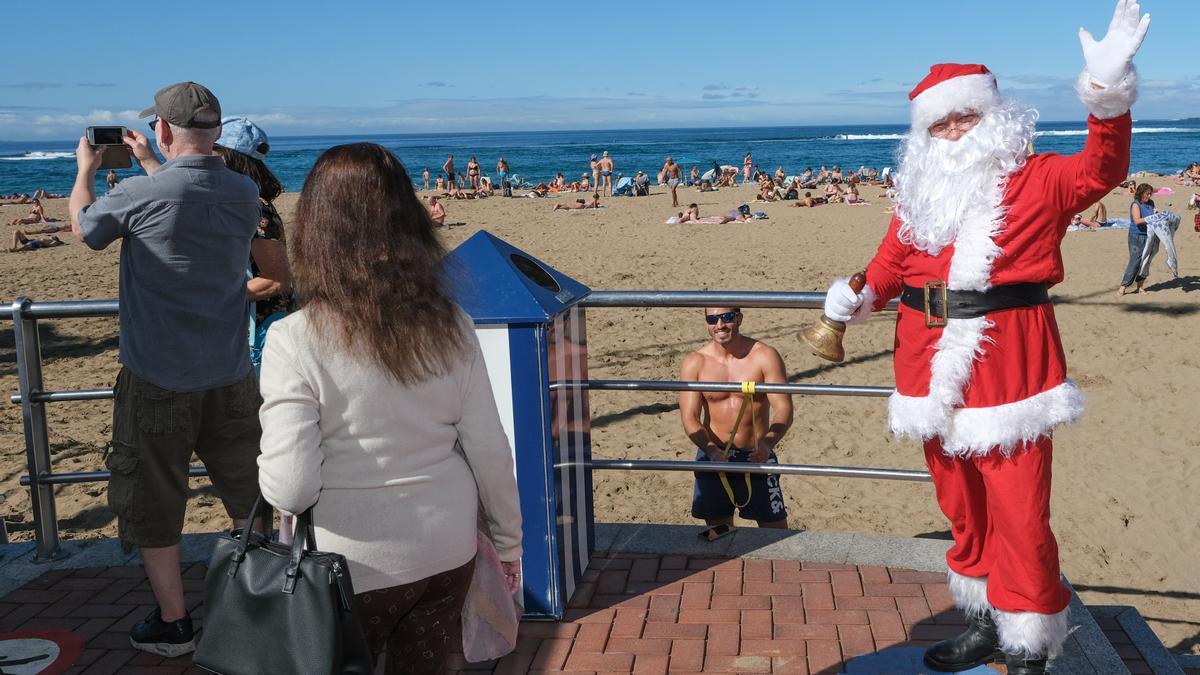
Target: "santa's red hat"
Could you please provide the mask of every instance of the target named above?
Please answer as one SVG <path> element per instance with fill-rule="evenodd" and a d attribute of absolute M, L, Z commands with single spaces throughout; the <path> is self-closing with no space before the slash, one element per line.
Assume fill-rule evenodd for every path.
<path fill-rule="evenodd" d="M 994 76 L 984 65 L 945 63 L 932 66 L 929 73 L 910 93 L 913 129 L 925 129 L 950 113 L 968 110 L 984 113 L 1000 104 L 1001 100 Z"/>

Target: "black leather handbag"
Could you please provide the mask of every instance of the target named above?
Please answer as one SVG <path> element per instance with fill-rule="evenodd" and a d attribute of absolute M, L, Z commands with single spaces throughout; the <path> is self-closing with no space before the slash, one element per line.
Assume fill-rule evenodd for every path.
<path fill-rule="evenodd" d="M 203 629 L 192 663 L 221 675 L 370 674 L 373 670 L 372 660 L 355 611 L 353 587 L 346 559 L 340 554 L 316 551 L 311 509 L 298 516 L 294 540 L 291 546 L 271 541 L 251 529 L 251 525 L 262 510 L 268 520 L 271 512 L 260 495 L 244 528 L 224 533 L 216 542 L 205 580 Z"/>

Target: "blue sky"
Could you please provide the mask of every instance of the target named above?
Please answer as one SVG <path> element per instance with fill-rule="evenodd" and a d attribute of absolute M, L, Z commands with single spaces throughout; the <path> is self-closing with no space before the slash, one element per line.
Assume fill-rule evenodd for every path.
<path fill-rule="evenodd" d="M 978 0 L 862 1 L 849 5 L 796 2 L 496 2 L 205 2 L 144 4 L 25 1 L 5 5 L 5 24 L 13 27 L 0 47 L 0 141 L 74 137 L 88 124 L 132 124 L 160 86 L 189 78 L 209 86 L 221 99 L 225 114 L 249 115 L 274 135 L 871 123 L 905 122 L 907 92 L 935 61 L 982 62 L 997 74 L 1002 91 L 1040 109 L 1044 120 L 1082 119 L 1084 113 L 1071 88 L 1083 62 L 1076 31 L 1082 25 L 1099 37 L 1105 32 L 1115 0 Z M 1135 118 L 1167 119 L 1200 115 L 1200 61 L 1197 57 L 1198 0 L 1146 0 L 1142 8 L 1153 16 L 1151 29 L 1137 60 L 1143 84 Z"/>

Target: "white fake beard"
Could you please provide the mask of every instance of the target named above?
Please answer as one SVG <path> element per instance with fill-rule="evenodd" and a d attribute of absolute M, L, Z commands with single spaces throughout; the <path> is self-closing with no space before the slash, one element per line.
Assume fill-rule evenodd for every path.
<path fill-rule="evenodd" d="M 1037 117 L 1036 111 L 1023 111 L 1010 101 L 983 114 L 978 124 L 956 141 L 931 137 L 925 129 L 910 131 L 904 140 L 895 180 L 897 212 L 902 221 L 898 234 L 901 241 L 931 255 L 936 255 L 955 240 L 964 223 L 981 223 L 988 226 L 1003 216 L 1000 207 L 1005 182 L 1023 163 Z"/>

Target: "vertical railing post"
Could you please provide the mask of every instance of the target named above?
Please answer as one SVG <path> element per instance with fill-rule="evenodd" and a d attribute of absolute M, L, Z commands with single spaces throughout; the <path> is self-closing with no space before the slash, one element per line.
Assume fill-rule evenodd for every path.
<path fill-rule="evenodd" d="M 52 484 L 42 483 L 42 477 L 52 471 L 44 402 L 34 402 L 34 394 L 44 390 L 40 343 L 36 318 L 26 315 L 32 300 L 23 296 L 16 299 L 12 306 L 12 319 L 20 391 L 29 483 L 36 544 L 35 561 L 44 562 L 67 557 L 59 543 L 55 498 Z"/>

